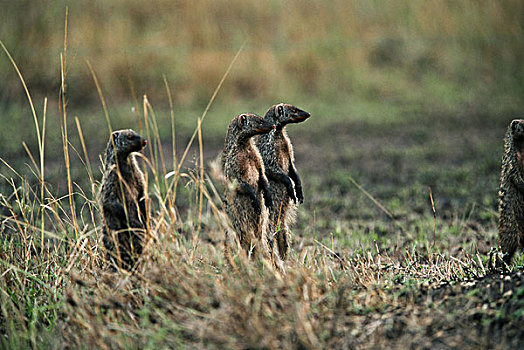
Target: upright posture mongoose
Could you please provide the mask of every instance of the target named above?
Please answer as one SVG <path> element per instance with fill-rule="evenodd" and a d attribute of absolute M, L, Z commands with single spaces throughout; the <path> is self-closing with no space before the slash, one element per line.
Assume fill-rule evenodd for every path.
<path fill-rule="evenodd" d="M 242 246 L 249 255 L 259 251 L 264 257 L 270 257 L 267 235 L 268 213 L 266 206 L 271 204 L 268 182 L 264 174 L 264 167 L 262 159 L 258 151 L 254 145 L 252 137 L 259 134 L 267 133 L 275 128 L 274 124 L 256 115 L 247 113 L 238 115 L 230 122 L 226 136 L 224 149 L 222 155 L 222 166 L 226 181 L 226 210 Z"/>
<path fill-rule="evenodd" d="M 517 248 L 524 246 L 524 120 L 513 120 L 507 130 L 504 141 L 504 154 L 502 160 L 502 165 L 499 195 L 499 219 L 498 223 L 499 239 L 505 262 L 509 264 Z"/>
<path fill-rule="evenodd" d="M 258 137 L 256 143 L 264 161 L 265 173 L 268 179 L 273 202 L 270 212 L 269 228 L 271 244 L 272 246 L 273 236 L 276 232 L 279 255 L 282 260 L 286 260 L 289 243 L 289 227 L 294 223 L 296 215 L 296 205 L 297 199 L 301 204 L 304 200 L 300 178 L 294 164 L 293 147 L 284 129 L 287 124 L 301 122 L 310 117 L 310 113 L 304 111 L 292 105 L 281 103 L 270 108 L 265 115 L 264 119 L 276 125 L 275 131 Z"/>
<path fill-rule="evenodd" d="M 141 137 L 134 131 L 130 129 L 113 131 L 106 148 L 104 163 L 104 174 L 102 182 L 102 188 L 100 193 L 104 226 L 104 244 L 108 252 L 108 258 L 120 264 L 127 269 L 131 269 L 142 252 L 143 242 L 145 236 L 147 215 L 145 205 L 144 191 L 146 190 L 144 176 L 137 163 L 133 152 L 138 152 L 146 145 L 147 141 Z"/>

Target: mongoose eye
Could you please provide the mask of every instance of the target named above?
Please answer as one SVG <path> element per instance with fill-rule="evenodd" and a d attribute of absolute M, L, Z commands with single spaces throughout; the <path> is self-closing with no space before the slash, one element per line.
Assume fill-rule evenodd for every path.
<path fill-rule="evenodd" d="M 515 120 L 514 120 L 511 125 L 511 128 L 514 133 L 517 129 L 519 122 Z"/>

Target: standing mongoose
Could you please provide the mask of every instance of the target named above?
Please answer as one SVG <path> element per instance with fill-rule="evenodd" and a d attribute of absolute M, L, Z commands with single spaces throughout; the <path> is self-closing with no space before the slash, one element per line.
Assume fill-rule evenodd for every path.
<path fill-rule="evenodd" d="M 498 207 L 499 213 L 499 218 L 498 225 L 500 245 L 504 254 L 504 261 L 509 264 L 517 248 L 524 246 L 524 137 L 524 120 L 516 120 L 512 121 L 506 132 L 504 140 L 504 154 L 502 158 L 502 165 L 500 183 Z"/>
<path fill-rule="evenodd" d="M 230 122 L 226 136 L 224 149 L 222 155 L 222 167 L 226 182 L 226 210 L 240 241 L 241 245 L 249 255 L 259 252 L 264 256 L 269 258 L 271 254 L 267 241 L 268 210 L 266 206 L 272 203 L 268 186 L 268 182 L 264 173 L 264 167 L 262 159 L 258 151 L 254 145 L 252 137 L 256 135 L 267 133 L 275 128 L 274 124 L 254 114 L 245 113 L 237 116 Z"/>
<path fill-rule="evenodd" d="M 108 259 L 116 262 L 124 268 L 131 270 L 141 254 L 145 237 L 147 216 L 144 192 L 147 188 L 145 184 L 144 175 L 138 166 L 134 153 L 143 149 L 148 142 L 131 129 L 113 131 L 106 147 L 104 161 L 104 172 L 100 196 L 104 226 L 104 244 L 108 252 Z"/>
<path fill-rule="evenodd" d="M 273 132 L 259 136 L 255 142 L 262 156 L 265 168 L 265 173 L 268 179 L 273 202 L 270 212 L 269 227 L 271 246 L 273 239 L 272 235 L 276 235 L 279 254 L 282 260 L 286 259 L 289 246 L 289 226 L 294 224 L 296 216 L 296 201 L 303 203 L 303 195 L 301 181 L 294 164 L 294 156 L 292 144 L 284 129 L 287 124 L 294 123 L 299 123 L 310 117 L 310 113 L 288 104 L 281 103 L 273 106 L 266 112 L 264 119 L 275 124 L 276 128 Z"/>

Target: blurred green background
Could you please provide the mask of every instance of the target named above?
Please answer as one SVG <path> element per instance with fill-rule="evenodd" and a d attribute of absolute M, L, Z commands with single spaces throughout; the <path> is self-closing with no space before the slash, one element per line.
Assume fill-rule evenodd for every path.
<path fill-rule="evenodd" d="M 59 112 L 60 54 L 64 52 L 64 23 L 66 6 L 69 10 L 66 55 L 68 121 L 71 144 L 80 150 L 74 118 L 79 117 L 91 159 L 95 163 L 106 142 L 108 130 L 99 99 L 87 62 L 94 68 L 108 104 L 113 128 L 138 127 L 137 118 L 132 108 L 146 93 L 155 110 L 163 141 L 170 143 L 169 106 L 164 79 L 168 80 L 173 96 L 178 145 L 183 146 L 228 65 L 244 42 L 245 46 L 204 122 L 206 157 L 210 158 L 219 152 L 228 121 L 238 113 L 248 111 L 262 114 L 272 104 L 283 101 L 295 104 L 311 112 L 315 116 L 298 132 L 322 134 L 333 123 L 366 122 L 371 128 L 382 123 L 419 123 L 430 132 L 432 122 L 441 117 L 460 120 L 475 115 L 489 115 L 479 127 L 496 129 L 502 151 L 501 137 L 509 120 L 521 113 L 524 102 L 524 3 L 520 1 L 414 1 L 410 0 L 376 1 L 321 0 L 255 1 L 225 0 L 205 1 L 139 0 L 39 1 L 2 1 L 0 37 L 20 68 L 32 94 L 41 124 L 44 97 L 48 97 L 46 160 L 49 167 L 48 180 L 51 184 L 60 180 L 64 171 Z M 22 172 L 28 171 L 22 164 L 29 162 L 22 141 L 37 155 L 36 132 L 23 88 L 7 56 L 3 52 L 0 56 L 0 138 L 2 145 L 0 156 Z M 73 156 L 74 180 L 82 183 L 86 178 L 80 161 Z M 9 170 L 2 164 L 0 170 L 5 174 Z"/>
<path fill-rule="evenodd" d="M 523 5 L 521 1 L 335 1 L 230 1 L 172 1 L 164 0 L 142 1 L 22 1 L 3 1 L 1 29 L 2 39 L 21 68 L 34 94 L 53 97 L 59 86 L 59 54 L 63 49 L 65 8 L 69 5 L 68 57 L 69 99 L 77 105 L 88 105 L 98 100 L 85 62 L 90 61 L 100 77 L 107 94 L 116 102 L 128 101 L 130 93 L 129 80 L 133 81 L 137 93 L 147 93 L 160 101 L 164 99 L 163 74 L 172 82 L 175 98 L 178 104 L 191 105 L 206 102 L 236 50 L 247 40 L 247 47 L 221 94 L 227 100 L 263 99 L 270 100 L 290 96 L 309 95 L 324 99 L 333 99 L 355 95 L 376 98 L 398 99 L 420 94 L 420 89 L 432 88 L 439 83 L 450 89 L 490 89 L 496 86 L 523 87 Z M 3 78 L 1 94 L 3 102 L 18 101 L 22 92 L 8 60 L 2 59 L 0 68 Z"/>

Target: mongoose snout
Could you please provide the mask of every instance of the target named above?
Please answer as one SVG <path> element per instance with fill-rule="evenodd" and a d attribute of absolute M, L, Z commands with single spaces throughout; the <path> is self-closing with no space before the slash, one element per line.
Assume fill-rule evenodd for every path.
<path fill-rule="evenodd" d="M 254 129 L 257 134 L 263 134 L 271 131 L 276 129 L 276 126 L 272 124 L 270 128 L 266 127 Z"/>
<path fill-rule="evenodd" d="M 310 117 L 311 115 L 311 114 L 305 111 L 301 110 L 297 108 L 295 112 L 290 114 L 292 124 L 293 123 L 298 123 L 304 121 Z"/>

